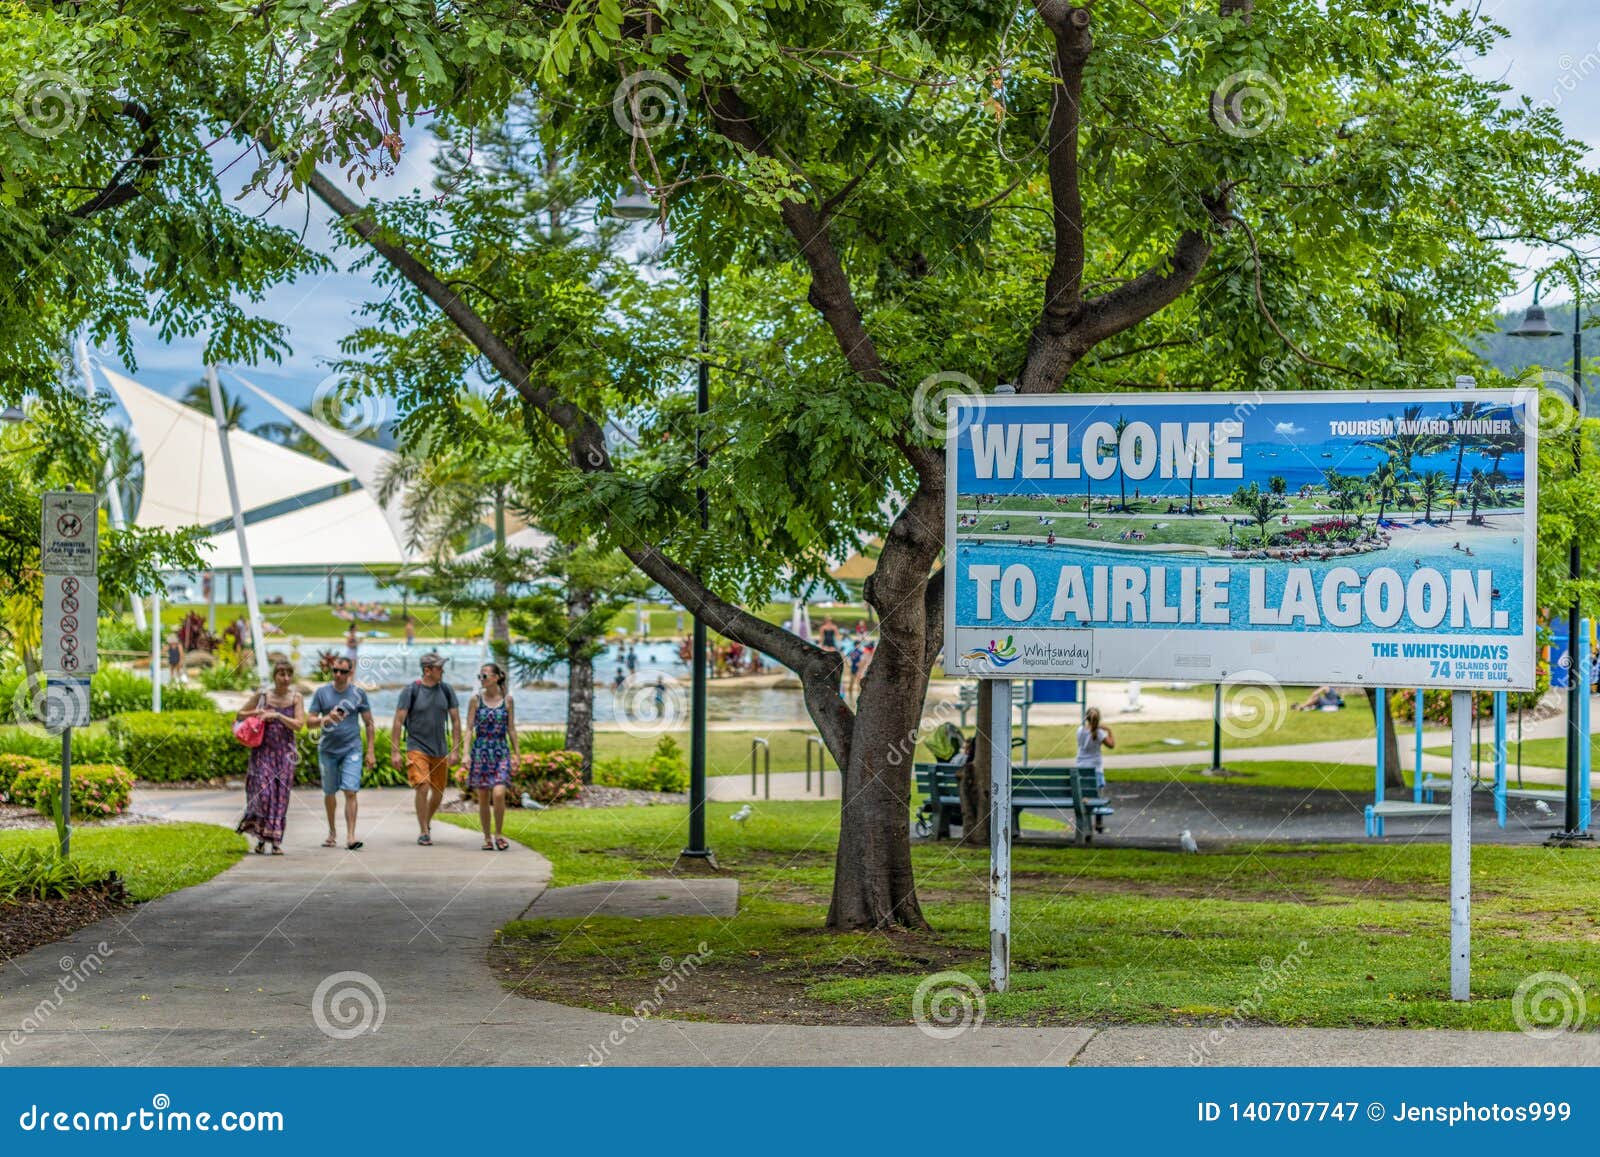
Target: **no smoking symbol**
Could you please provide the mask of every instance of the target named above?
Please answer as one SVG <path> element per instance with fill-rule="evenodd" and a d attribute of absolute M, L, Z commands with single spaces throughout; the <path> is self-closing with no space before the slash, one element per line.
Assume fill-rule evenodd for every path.
<path fill-rule="evenodd" d="M 56 524 L 59 533 L 66 537 L 75 538 L 83 531 L 83 521 L 78 515 L 70 512 L 59 515 Z"/>

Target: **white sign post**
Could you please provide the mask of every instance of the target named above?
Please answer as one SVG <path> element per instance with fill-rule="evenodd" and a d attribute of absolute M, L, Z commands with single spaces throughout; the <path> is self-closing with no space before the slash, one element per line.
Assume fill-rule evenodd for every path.
<path fill-rule="evenodd" d="M 953 676 L 993 680 L 994 685 L 991 919 L 991 980 L 1001 990 L 1009 977 L 1010 681 L 1020 678 L 1147 680 L 1260 685 L 1317 684 L 1448 689 L 1455 693 L 1456 740 L 1452 784 L 1452 994 L 1467 999 L 1470 862 L 1470 791 L 1465 730 L 1471 691 L 1529 691 L 1537 668 L 1535 569 L 1539 397 L 1537 390 L 1474 390 L 1446 390 L 960 396 L 948 403 L 944 668 Z"/>
<path fill-rule="evenodd" d="M 98 562 L 98 495 L 75 491 L 54 491 L 43 494 L 40 547 L 44 582 L 42 658 L 47 678 L 45 705 L 47 727 L 58 721 L 62 740 L 60 817 L 61 822 L 60 855 L 70 855 L 71 825 L 71 737 L 73 727 L 88 725 L 88 676 L 97 670 Z"/>
<path fill-rule="evenodd" d="M 45 671 L 70 676 L 88 676 L 98 671 L 97 632 L 98 596 L 96 578 L 46 573 L 44 580 L 44 595 L 42 629 L 42 660 Z"/>

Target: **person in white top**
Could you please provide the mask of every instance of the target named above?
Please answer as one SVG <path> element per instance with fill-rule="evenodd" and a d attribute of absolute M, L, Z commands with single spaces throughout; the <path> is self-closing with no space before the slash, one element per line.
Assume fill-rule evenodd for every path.
<path fill-rule="evenodd" d="M 1097 772 L 1097 785 L 1104 787 L 1104 777 L 1102 749 L 1115 749 L 1114 735 L 1111 729 L 1101 725 L 1101 714 L 1098 708 L 1091 707 L 1087 710 L 1084 722 L 1077 730 L 1077 767 L 1093 767 Z"/>

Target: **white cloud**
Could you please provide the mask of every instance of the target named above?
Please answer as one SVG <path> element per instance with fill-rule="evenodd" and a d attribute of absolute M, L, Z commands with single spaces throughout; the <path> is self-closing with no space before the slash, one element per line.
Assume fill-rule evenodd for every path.
<path fill-rule="evenodd" d="M 1291 421 L 1283 421 L 1275 424 L 1274 429 L 1276 433 L 1282 436 L 1295 436 L 1305 433 L 1304 427 L 1297 426 Z"/>

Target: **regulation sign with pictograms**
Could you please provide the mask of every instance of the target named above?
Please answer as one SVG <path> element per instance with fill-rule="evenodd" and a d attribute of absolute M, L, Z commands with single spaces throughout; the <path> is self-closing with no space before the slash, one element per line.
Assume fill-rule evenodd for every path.
<path fill-rule="evenodd" d="M 97 584 L 94 578 L 80 578 L 74 575 L 46 575 L 43 614 L 43 667 L 51 675 L 88 675 L 97 671 Z"/>
<path fill-rule="evenodd" d="M 92 577 L 97 573 L 97 522 L 98 496 L 93 493 L 70 491 L 53 491 L 44 493 L 42 503 L 41 556 L 43 572 L 48 575 L 73 575 L 81 578 Z"/>
<path fill-rule="evenodd" d="M 89 726 L 91 710 L 90 681 L 88 677 L 69 676 L 60 678 L 52 677 L 48 679 L 44 704 L 44 725 L 48 733 L 59 734 L 67 727 L 80 728 Z"/>

